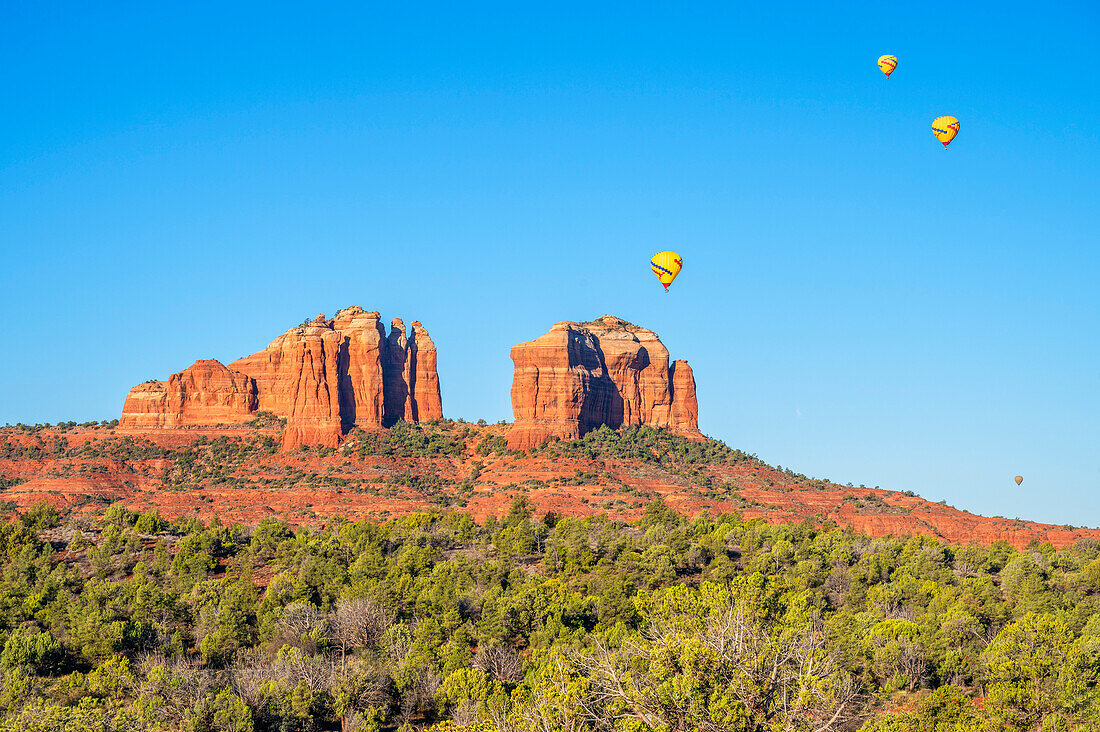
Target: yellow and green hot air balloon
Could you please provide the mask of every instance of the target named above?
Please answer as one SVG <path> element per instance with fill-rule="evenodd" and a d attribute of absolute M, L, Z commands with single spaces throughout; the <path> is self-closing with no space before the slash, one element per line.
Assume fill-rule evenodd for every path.
<path fill-rule="evenodd" d="M 681 270 L 682 266 L 682 258 L 675 252 L 666 251 L 655 254 L 651 259 L 651 268 L 654 274 L 659 280 L 667 292 L 669 286 L 675 279 Z"/>
<path fill-rule="evenodd" d="M 881 71 L 889 78 L 889 77 L 897 67 L 898 61 L 896 57 L 890 54 L 886 55 L 880 56 L 877 63 Z"/>
<path fill-rule="evenodd" d="M 1017 475 L 1014 479 L 1017 485 L 1021 485 L 1023 481 L 1023 477 L 1019 475 Z"/>
<path fill-rule="evenodd" d="M 934 120 L 932 127 L 933 133 L 938 140 L 943 143 L 945 149 L 958 133 L 960 128 L 960 124 L 957 118 L 950 116 L 941 116 Z"/>

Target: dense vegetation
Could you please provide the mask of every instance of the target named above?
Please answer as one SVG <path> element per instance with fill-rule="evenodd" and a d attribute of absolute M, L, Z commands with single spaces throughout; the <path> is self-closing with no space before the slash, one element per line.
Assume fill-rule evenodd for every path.
<path fill-rule="evenodd" d="M 1096 730 L 1100 717 L 1100 545 L 1087 541 L 1060 552 L 1045 544 L 1020 552 L 1001 542 L 988 548 L 945 546 L 931 539 L 875 540 L 833 528 L 774 526 L 729 515 L 686 519 L 655 500 L 637 524 L 533 514 L 521 495 L 505 518 L 478 525 L 465 513 L 413 514 L 381 524 L 336 522 L 320 530 L 298 529 L 271 518 L 251 530 L 110 507 L 98 520 L 64 519 L 44 504 L 0 528 L 0 703 L 6 715 L 1 730 L 290 730 L 426 728 L 514 731 L 657 730 Z"/>

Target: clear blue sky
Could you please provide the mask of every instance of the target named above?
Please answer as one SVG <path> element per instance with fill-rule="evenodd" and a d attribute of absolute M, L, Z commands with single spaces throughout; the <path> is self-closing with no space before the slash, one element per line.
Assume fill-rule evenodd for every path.
<path fill-rule="evenodd" d="M 1100 526 L 1100 194 L 1100 11 L 1095 3 L 890 4 L 596 3 L 408 4 L 140 3 L 5 3 L 0 18 L 0 302 L 6 325 L 0 362 L 0 423 L 115 418 L 130 386 L 212 356 L 225 362 L 255 351 L 304 318 L 352 304 L 425 323 L 439 347 L 445 413 L 451 417 L 510 419 L 511 344 L 539 336 L 555 321 L 612 313 L 656 330 L 672 353 L 695 367 L 703 431 L 771 462 L 835 481 L 905 490 L 981 513 Z M 666 248 L 682 253 L 686 268 L 667 296 L 647 269 L 648 256 Z M 957 115 L 962 131 L 946 153 L 929 131 L 933 117 Z M 888 81 L 874 63 L 883 52 L 898 55 L 900 67 Z"/>

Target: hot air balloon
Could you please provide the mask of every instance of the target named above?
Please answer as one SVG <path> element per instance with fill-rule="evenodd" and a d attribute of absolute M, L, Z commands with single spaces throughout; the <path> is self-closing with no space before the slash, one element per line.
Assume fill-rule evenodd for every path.
<path fill-rule="evenodd" d="M 675 252 L 666 251 L 655 254 L 651 259 L 651 268 L 654 274 L 659 280 L 667 293 L 669 285 L 675 280 L 682 267 L 682 258 Z"/>
<path fill-rule="evenodd" d="M 1023 477 L 1019 475 L 1018 475 L 1016 476 L 1015 477 L 1015 481 L 1017 485 L 1021 485 L 1023 481 Z"/>
<path fill-rule="evenodd" d="M 889 78 L 889 77 L 897 67 L 898 61 L 896 57 L 890 54 L 886 55 L 880 56 L 877 63 L 881 71 Z"/>
<path fill-rule="evenodd" d="M 932 127 L 933 133 L 938 140 L 943 143 L 945 149 L 950 142 L 955 138 L 959 131 L 960 127 L 960 123 L 955 117 L 949 116 L 941 116 L 934 120 Z"/>

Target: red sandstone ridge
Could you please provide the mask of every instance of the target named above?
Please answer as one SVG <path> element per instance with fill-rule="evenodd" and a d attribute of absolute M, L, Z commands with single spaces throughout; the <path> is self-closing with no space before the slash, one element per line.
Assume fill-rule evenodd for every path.
<path fill-rule="evenodd" d="M 418 422 L 442 417 L 435 345 L 419 321 L 414 321 L 411 336 L 407 336 L 402 320 L 395 318 L 388 338 L 377 313 L 354 306 L 340 311 L 329 321 L 322 316 L 287 331 L 261 351 L 225 366 L 215 360 L 203 360 L 164 381 L 147 382 L 132 388 L 124 406 L 119 428 L 127 431 L 236 424 L 252 420 L 260 410 L 286 419 L 282 448 L 290 450 L 304 444 L 338 445 L 346 432 L 356 426 L 369 429 L 390 425 L 399 420 Z"/>
<path fill-rule="evenodd" d="M 519 450 L 541 442 L 551 435 L 572 440 L 604 424 L 614 428 L 641 425 L 671 429 L 687 435 L 698 435 L 698 409 L 693 374 L 686 361 L 676 361 L 670 368 L 668 352 L 654 332 L 612 316 L 606 315 L 590 323 L 559 322 L 548 333 L 535 340 L 513 346 L 511 353 L 515 368 L 511 393 L 515 422 L 508 438 L 510 446 Z"/>
<path fill-rule="evenodd" d="M 454 503 L 479 521 L 489 515 L 504 516 L 517 493 L 529 496 L 538 516 L 551 511 L 567 516 L 584 517 L 605 514 L 614 521 L 634 521 L 642 517 L 648 503 L 659 496 L 673 509 L 691 517 L 737 511 L 747 520 L 763 519 L 770 523 L 833 523 L 874 537 L 922 535 L 960 546 L 1006 540 L 1018 549 L 1048 541 L 1059 549 L 1081 540 L 1100 541 L 1100 530 L 979 516 L 909 494 L 806 478 L 747 457 L 730 460 L 720 445 L 711 444 L 712 461 L 683 463 L 673 451 L 654 450 L 651 459 L 619 456 L 598 446 L 590 453 L 567 444 L 521 453 L 485 454 L 482 446 L 507 434 L 508 427 L 443 421 L 417 428 L 426 439 L 460 445 L 458 453 L 429 451 L 417 457 L 385 451 L 361 451 L 349 440 L 335 450 L 269 454 L 262 449 L 222 452 L 211 443 L 225 432 L 217 428 L 147 430 L 136 437 L 136 446 L 107 428 L 48 428 L 29 432 L 23 427 L 0 427 L 0 476 L 12 479 L 0 485 L 0 502 L 24 511 L 43 500 L 90 517 L 99 514 L 105 504 L 120 500 L 131 510 L 157 509 L 167 518 L 190 516 L 254 525 L 271 516 L 318 527 L 330 517 L 379 519 L 438 509 L 440 503 Z M 278 436 L 272 429 L 250 429 L 235 433 L 243 446 L 261 447 L 263 436 Z M 184 455 L 192 469 L 180 470 Z M 668 447 L 676 444 L 676 437 L 666 437 Z M 388 434 L 371 436 L 385 443 Z"/>

